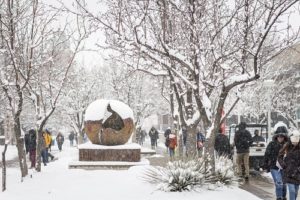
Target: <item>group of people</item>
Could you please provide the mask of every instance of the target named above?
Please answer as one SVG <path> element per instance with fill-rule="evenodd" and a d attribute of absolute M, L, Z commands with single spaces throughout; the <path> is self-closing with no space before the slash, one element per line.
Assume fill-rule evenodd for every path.
<path fill-rule="evenodd" d="M 138 127 L 136 131 L 136 139 L 137 143 L 141 145 L 142 146 L 143 146 L 145 139 L 146 135 L 146 131 L 144 130 L 140 127 Z"/>
<path fill-rule="evenodd" d="M 264 156 L 264 162 L 263 169 L 266 171 L 271 173 L 275 186 L 275 191 L 277 200 L 286 200 L 287 192 L 287 188 L 289 193 L 289 200 L 296 200 L 298 194 L 300 182 L 300 134 L 298 130 L 294 130 L 289 137 L 288 131 L 286 126 L 278 126 L 275 131 L 271 142 L 267 146 Z M 234 142 L 237 152 L 237 159 L 236 157 L 238 175 L 242 176 L 244 175 L 245 180 L 249 180 L 249 149 L 253 142 L 265 142 L 264 138 L 258 135 L 258 132 L 255 132 L 255 135 L 252 139 L 250 132 L 246 128 L 246 123 L 241 122 L 235 135 Z"/>
<path fill-rule="evenodd" d="M 59 150 L 60 151 L 62 151 L 62 149 L 64 141 L 64 135 L 60 132 L 56 135 L 55 139 L 52 136 L 51 132 L 47 129 L 43 131 L 41 141 L 41 150 L 40 154 L 44 165 L 45 167 L 49 161 L 49 157 L 53 161 L 55 157 L 51 154 L 51 147 L 54 143 L 54 139 L 55 140 Z M 35 168 L 36 166 L 36 161 L 37 139 L 37 131 L 33 129 L 30 129 L 27 134 L 25 134 L 24 140 L 26 152 L 27 153 L 29 154 L 29 159 L 31 163 L 30 169 L 31 168 Z M 70 145 L 73 146 L 74 135 L 75 135 L 72 131 L 69 135 Z"/>
<path fill-rule="evenodd" d="M 287 188 L 288 188 L 290 200 L 296 200 L 297 198 L 300 182 L 300 134 L 298 130 L 294 130 L 288 138 L 288 132 L 286 126 L 279 126 L 276 130 L 271 142 L 268 145 L 265 154 L 265 170 L 272 173 L 271 174 L 275 184 L 276 194 L 277 200 L 286 200 Z"/>
<path fill-rule="evenodd" d="M 223 134 L 221 128 L 215 139 L 215 146 L 214 146 L 216 153 L 220 156 L 226 156 L 230 157 L 231 152 L 229 140 L 227 136 Z M 175 154 L 175 149 L 177 146 L 177 134 L 175 130 L 171 130 L 170 126 L 165 130 L 164 134 L 165 140 L 165 144 L 169 153 L 170 157 L 173 158 Z M 201 156 L 203 151 L 204 145 L 206 139 L 203 133 L 198 128 L 196 136 L 196 145 L 198 152 L 197 152 L 199 156 Z M 183 146 L 186 147 L 187 137 L 187 130 L 185 126 L 183 126 L 181 130 L 182 134 L 181 133 L 182 138 Z"/>

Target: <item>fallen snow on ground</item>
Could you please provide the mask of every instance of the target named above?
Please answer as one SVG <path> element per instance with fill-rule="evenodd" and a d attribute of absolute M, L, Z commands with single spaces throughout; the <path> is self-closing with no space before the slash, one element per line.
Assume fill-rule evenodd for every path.
<path fill-rule="evenodd" d="M 29 172 L 33 177 L 28 176 L 21 183 L 19 168 L 7 168 L 7 190 L 4 192 L 0 192 L 0 199 L 3 200 L 53 200 L 65 200 L 69 199 L 76 200 L 83 200 L 87 199 L 92 200 L 96 199 L 111 200 L 161 200 L 197 200 L 201 199 L 210 200 L 216 200 L 220 199 L 225 200 L 260 200 L 255 196 L 238 188 L 228 188 L 224 187 L 213 191 L 202 190 L 190 192 L 171 192 L 169 193 L 156 190 L 155 186 L 143 181 L 142 177 L 143 173 L 147 166 L 140 166 L 132 167 L 128 170 L 94 170 L 72 169 L 68 169 L 68 164 L 73 160 L 78 158 L 78 149 L 75 147 L 70 147 L 64 146 L 62 152 L 59 152 L 56 147 L 52 149 L 52 154 L 58 158 L 58 160 L 51 162 L 46 166 L 42 168 L 42 172 L 38 173 L 33 170 Z"/>
<path fill-rule="evenodd" d="M 17 158 L 17 149 L 15 145 L 8 145 L 7 148 L 6 155 L 5 153 L 6 160 L 12 160 L 16 158 Z M 2 153 L 4 150 L 4 145 L 0 145 L 0 155 L 1 159 L 0 163 L 2 160 Z"/>

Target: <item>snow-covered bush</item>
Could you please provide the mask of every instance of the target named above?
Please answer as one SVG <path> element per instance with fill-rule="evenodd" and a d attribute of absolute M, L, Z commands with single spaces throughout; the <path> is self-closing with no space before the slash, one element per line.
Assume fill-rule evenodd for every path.
<path fill-rule="evenodd" d="M 157 189 L 165 191 L 189 191 L 199 187 L 209 186 L 209 188 L 215 188 L 224 185 L 238 185 L 238 180 L 234 173 L 233 163 L 230 159 L 223 157 L 216 157 L 216 170 L 214 176 L 210 171 L 210 166 L 209 166 L 205 166 L 205 160 L 201 158 L 185 160 L 178 160 L 173 162 L 169 162 L 166 167 L 151 167 L 147 169 L 145 173 L 143 178 L 148 182 L 157 185 Z M 210 163 L 206 162 L 207 165 Z"/>
<path fill-rule="evenodd" d="M 234 168 L 232 160 L 228 159 L 228 157 L 220 156 L 221 157 L 216 157 L 215 162 L 215 173 L 213 177 L 212 176 L 214 184 L 228 185 L 237 186 L 239 182 L 237 181 L 239 180 L 237 176 L 236 176 L 234 172 Z"/>
<path fill-rule="evenodd" d="M 144 177 L 146 181 L 151 183 L 156 184 L 159 190 L 168 191 L 181 191 L 190 190 L 197 186 L 202 186 L 205 182 L 205 177 L 208 173 L 205 167 L 205 163 L 203 159 L 196 159 L 192 160 L 180 160 L 168 163 L 166 167 L 150 167 L 146 172 Z"/>

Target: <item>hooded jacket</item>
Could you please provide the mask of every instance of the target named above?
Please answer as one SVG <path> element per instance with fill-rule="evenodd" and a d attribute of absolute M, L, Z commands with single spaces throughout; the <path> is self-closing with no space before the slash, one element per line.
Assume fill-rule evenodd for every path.
<path fill-rule="evenodd" d="M 272 170 L 270 169 L 274 169 L 278 170 L 279 169 L 276 165 L 277 158 L 280 150 L 283 146 L 288 140 L 287 133 L 276 131 L 274 137 L 273 135 L 272 141 L 268 144 L 264 157 L 264 168 L 268 171 Z M 282 136 L 284 137 L 284 141 L 281 143 L 278 142 L 277 138 L 278 136 Z"/>
<path fill-rule="evenodd" d="M 299 160 L 300 154 L 300 148 L 299 143 L 297 146 L 293 146 L 291 142 L 289 140 L 289 142 L 285 144 L 286 146 L 287 144 L 288 148 L 284 155 L 282 154 L 278 156 L 278 161 L 283 168 L 283 179 L 285 183 L 295 184 L 299 185 L 300 183 L 300 158 Z"/>
<path fill-rule="evenodd" d="M 239 130 L 236 133 L 234 138 L 234 142 L 237 150 L 237 153 L 249 153 L 249 149 L 253 142 L 252 137 L 249 131 L 247 130 L 246 129 L 246 123 L 242 122 L 241 122 L 239 126 Z"/>

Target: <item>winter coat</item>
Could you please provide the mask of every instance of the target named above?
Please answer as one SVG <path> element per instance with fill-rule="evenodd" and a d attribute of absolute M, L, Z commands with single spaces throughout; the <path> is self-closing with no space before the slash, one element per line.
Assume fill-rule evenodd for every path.
<path fill-rule="evenodd" d="M 165 133 L 164 131 L 164 136 L 165 138 L 169 137 L 169 136 L 171 133 L 171 129 L 167 128 L 169 129 L 166 129 Z"/>
<path fill-rule="evenodd" d="M 182 132 L 183 142 L 184 146 L 186 146 L 187 135 L 187 131 L 185 127 L 183 130 L 182 128 Z"/>
<path fill-rule="evenodd" d="M 278 161 L 281 166 L 283 169 L 283 180 L 285 183 L 296 184 L 300 184 L 300 148 L 298 144 L 296 147 L 293 147 L 286 152 L 285 155 L 279 155 L 278 157 Z"/>
<path fill-rule="evenodd" d="M 265 170 L 270 171 L 270 169 L 274 169 L 278 170 L 278 168 L 276 165 L 277 158 L 280 150 L 287 141 L 288 139 L 286 135 L 282 135 L 284 136 L 284 141 L 281 143 L 280 144 L 277 140 L 278 134 L 277 134 L 275 135 L 274 135 L 272 140 L 268 145 L 265 152 L 264 157 L 264 169 L 267 169 Z"/>
<path fill-rule="evenodd" d="M 51 143 L 52 140 L 51 135 L 45 132 L 44 131 L 43 136 L 45 143 L 46 147 L 49 147 Z"/>
<path fill-rule="evenodd" d="M 253 142 L 252 137 L 249 131 L 247 130 L 243 127 L 242 127 L 235 133 L 234 142 L 234 143 L 236 147 L 237 153 L 249 153 L 249 149 Z"/>
<path fill-rule="evenodd" d="M 57 143 L 59 144 L 63 144 L 64 140 L 64 136 L 62 134 L 58 134 L 56 138 Z"/>
<path fill-rule="evenodd" d="M 75 134 L 74 133 L 70 133 L 69 136 L 69 140 L 74 140 L 74 139 Z"/>
<path fill-rule="evenodd" d="M 175 149 L 177 145 L 177 136 L 174 134 L 170 134 L 169 137 L 169 146 L 167 146 L 171 149 Z"/>
<path fill-rule="evenodd" d="M 149 136 L 152 141 L 156 141 L 158 138 L 158 131 L 155 129 L 151 129 L 149 132 Z"/>
<path fill-rule="evenodd" d="M 205 136 L 200 132 L 198 132 L 196 136 L 197 138 L 197 148 L 199 149 L 203 148 L 205 140 Z"/>
<path fill-rule="evenodd" d="M 34 130 L 30 130 L 28 134 L 25 135 L 25 144 L 26 150 L 27 152 L 31 151 L 36 150 L 36 144 L 37 146 L 36 139 L 36 132 Z"/>
<path fill-rule="evenodd" d="M 214 148 L 220 157 L 221 155 L 224 156 L 229 156 L 231 151 L 230 147 L 230 143 L 228 137 L 225 135 L 221 133 L 220 133 L 216 136 L 215 141 L 215 143 Z"/>
<path fill-rule="evenodd" d="M 252 139 L 254 143 L 265 142 L 265 140 L 262 136 L 256 135 L 252 138 Z"/>

